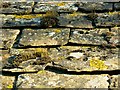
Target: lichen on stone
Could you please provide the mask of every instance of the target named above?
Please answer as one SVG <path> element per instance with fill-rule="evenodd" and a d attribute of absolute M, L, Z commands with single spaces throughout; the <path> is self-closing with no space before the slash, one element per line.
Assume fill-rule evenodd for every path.
<path fill-rule="evenodd" d="M 90 62 L 90 66 L 96 68 L 100 70 L 103 70 L 108 68 L 104 63 L 104 61 L 97 59 L 91 59 Z"/>

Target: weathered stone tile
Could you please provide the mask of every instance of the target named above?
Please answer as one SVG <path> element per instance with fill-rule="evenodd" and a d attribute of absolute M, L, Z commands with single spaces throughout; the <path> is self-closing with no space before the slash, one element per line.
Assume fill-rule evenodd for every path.
<path fill-rule="evenodd" d="M 113 26 L 120 25 L 120 12 L 114 12 L 112 13 L 106 13 L 99 15 L 96 19 L 96 23 L 95 21 L 96 26 L 102 26 L 100 27 L 105 26 L 103 27 L 109 26 Z"/>
<path fill-rule="evenodd" d="M 114 7 L 116 10 L 120 10 L 120 1 L 119 3 L 115 3 L 114 6 Z"/>
<path fill-rule="evenodd" d="M 53 72 L 45 71 L 41 71 L 36 74 L 23 74 L 19 76 L 17 84 L 18 86 L 21 82 L 21 86 L 20 84 L 19 88 L 51 88 L 49 87 L 56 88 L 60 88 L 58 87 L 64 88 L 108 88 L 109 84 L 107 81 L 109 78 L 108 79 L 107 75 L 74 75 L 58 74 Z M 66 89 L 68 90 L 70 89 Z"/>
<path fill-rule="evenodd" d="M 107 44 L 107 42 L 102 34 L 107 34 L 105 33 L 109 32 L 109 29 L 94 29 L 90 30 L 82 29 L 72 29 L 71 32 L 71 34 L 69 42 L 81 44 L 91 44 L 96 45 Z"/>
<path fill-rule="evenodd" d="M 103 70 L 113 70 L 118 69 L 118 48 L 114 49 L 105 49 L 98 47 L 94 47 L 78 46 L 80 47 L 76 46 L 64 46 L 57 49 L 53 48 L 50 49 L 49 53 L 50 53 L 49 55 L 52 60 L 56 64 L 57 64 L 56 66 L 61 68 L 66 69 L 70 71 L 72 70 L 73 71 L 86 71 Z"/>
<path fill-rule="evenodd" d="M 110 43 L 116 45 L 120 45 L 120 27 L 113 27 L 115 28 L 111 28 L 111 33 L 110 34 L 112 35 L 109 35 L 110 39 L 109 40 Z"/>
<path fill-rule="evenodd" d="M 13 87 L 14 77 L 8 76 L 0 76 L 1 83 L 2 87 L 1 85 L 0 88 L 4 90 L 5 88 L 12 89 Z"/>
<path fill-rule="evenodd" d="M 78 2 L 74 5 L 76 6 L 80 9 L 77 10 L 82 11 L 101 11 L 108 10 L 112 10 L 112 3 L 98 2 Z"/>
<path fill-rule="evenodd" d="M 40 26 L 41 18 L 42 15 L 40 14 L 34 14 L 36 15 L 32 14 L 30 15 L 8 15 L 4 16 L 4 15 L 0 18 L 2 18 L 2 23 L 3 25 L 1 26 L 6 27 L 16 27 L 19 26 L 17 27 L 22 26 Z"/>
<path fill-rule="evenodd" d="M 68 28 L 62 29 L 64 28 L 51 28 L 47 29 L 24 29 L 23 31 L 22 38 L 20 40 L 20 44 L 22 44 L 26 46 L 27 45 L 35 46 L 39 46 L 54 45 L 63 45 L 67 43 L 69 38 L 69 34 L 70 30 Z"/>
<path fill-rule="evenodd" d="M 2 40 L 2 43 L 0 44 L 0 48 L 8 48 L 12 47 L 18 34 L 19 34 L 19 30 L 7 29 L 2 29 L 0 30 L 1 34 L 0 35 L 2 36 L 0 36 Z"/>
<path fill-rule="evenodd" d="M 6 65 L 7 59 L 8 57 L 9 59 L 10 55 L 10 54 L 8 50 L 0 50 L 0 65 L 1 63 L 0 68 L 2 71 L 2 67 L 5 63 Z"/>
<path fill-rule="evenodd" d="M 58 16 L 59 22 L 59 26 L 71 27 L 82 28 L 93 28 L 92 23 L 93 22 L 89 20 L 84 16 L 86 15 L 82 15 L 79 13 L 75 13 L 71 14 L 61 14 L 59 18 Z"/>
<path fill-rule="evenodd" d="M 59 12 L 70 12 L 77 11 L 78 7 L 75 7 L 74 5 L 74 1 L 73 3 L 71 2 L 61 2 L 55 3 L 57 2 L 44 3 L 38 2 L 35 6 L 34 12 L 38 13 L 41 12 L 45 12 L 51 10 L 55 10 Z"/>
<path fill-rule="evenodd" d="M 4 13 L 30 13 L 32 11 L 32 7 L 34 3 L 32 2 L 2 2 L 1 5 L 2 9 L 1 7 L 1 12 Z"/>

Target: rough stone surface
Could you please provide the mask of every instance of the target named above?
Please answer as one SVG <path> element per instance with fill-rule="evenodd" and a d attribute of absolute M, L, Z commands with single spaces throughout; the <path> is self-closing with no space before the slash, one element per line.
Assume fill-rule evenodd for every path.
<path fill-rule="evenodd" d="M 15 29 L 17 30 L 7 29 L 2 29 L 0 30 L 1 34 L 0 36 L 2 39 L 2 43 L 0 44 L 0 48 L 7 48 L 5 49 L 10 48 L 13 46 L 13 45 L 18 34 L 19 34 L 19 30 Z"/>
<path fill-rule="evenodd" d="M 71 34 L 69 42 L 71 42 L 81 44 L 92 44 L 96 45 L 107 44 L 107 41 L 106 41 L 104 36 L 102 35 L 105 34 L 110 31 L 108 30 L 110 29 L 94 29 L 90 30 L 80 29 L 72 29 L 71 32 Z"/>
<path fill-rule="evenodd" d="M 96 19 L 96 23 L 95 21 L 96 26 L 105 26 L 103 27 L 109 26 L 113 26 L 120 25 L 120 13 L 115 13 L 117 12 L 113 13 L 108 13 L 104 14 L 106 13 L 99 15 Z"/>
<path fill-rule="evenodd" d="M 86 11 L 101 11 L 108 10 L 112 10 L 112 3 L 96 2 L 78 2 L 75 4 L 79 9 L 79 11 L 83 11 L 81 10 Z"/>
<path fill-rule="evenodd" d="M 11 77 L 5 76 L 0 75 L 1 85 L 3 86 L 0 86 L 0 89 L 10 88 L 8 89 L 13 88 L 14 77 L 12 75 Z"/>
<path fill-rule="evenodd" d="M 114 7 L 116 10 L 120 10 L 120 3 L 116 3 L 115 2 Z"/>
<path fill-rule="evenodd" d="M 85 15 L 82 15 L 78 13 L 74 13 L 72 14 L 61 14 L 59 18 L 58 16 L 59 22 L 59 26 L 63 26 L 64 28 L 64 26 L 69 27 L 82 28 L 93 28 L 92 23 L 91 21 L 86 18 L 85 19 Z"/>
<path fill-rule="evenodd" d="M 58 12 L 71 12 L 79 10 L 78 9 L 78 7 L 76 7 L 75 8 L 74 3 L 70 2 L 72 3 L 64 2 L 54 3 L 50 2 L 52 3 L 44 3 L 38 2 L 35 6 L 34 12 L 38 13 L 43 12 L 50 11 L 48 10 L 53 10 L 53 9 L 57 11 Z"/>
<path fill-rule="evenodd" d="M 118 69 L 118 49 L 104 49 L 97 47 L 93 48 L 95 47 L 79 47 L 73 46 L 75 47 L 67 46 L 63 46 L 65 47 L 61 47 L 57 49 L 50 49 L 50 56 L 51 58 L 57 66 L 61 68 L 70 70 L 75 71 L 82 71 L 87 70 L 85 71 L 100 70 L 113 70 Z M 95 65 L 93 64 L 97 63 L 98 67 Z"/>
<path fill-rule="evenodd" d="M 28 45 L 35 46 L 40 46 L 43 45 L 41 46 L 52 45 L 64 45 L 68 42 L 69 36 L 69 34 L 70 30 L 66 28 L 67 29 L 58 28 L 54 28 L 56 29 L 27 29 L 23 30 L 22 38 L 20 40 L 20 44 L 22 44 L 26 46 Z"/>
<path fill-rule="evenodd" d="M 30 13 L 32 10 L 32 5 L 35 3 L 33 2 L 2 2 L 1 4 L 2 10 L 1 8 L 1 13 L 18 13 L 20 14 L 25 13 Z"/>
<path fill-rule="evenodd" d="M 86 85 L 88 89 L 89 88 L 107 88 L 109 84 L 107 81 L 108 79 L 107 75 L 99 76 L 101 75 L 93 75 L 95 76 L 87 75 L 89 76 L 83 75 L 82 76 L 76 75 L 68 75 L 58 74 L 47 71 L 41 71 L 36 74 L 34 74 L 28 75 L 30 74 L 21 75 L 19 76 L 17 85 L 19 85 L 21 82 L 21 86 L 20 84 L 19 88 L 27 88 L 25 87 L 30 88 L 51 88 L 49 87 L 56 88 L 60 88 L 58 87 L 63 88 L 85 88 Z M 96 83 L 96 82 L 100 82 L 101 83 Z M 93 82 L 95 84 L 92 84 Z M 81 82 L 82 80 L 82 84 Z M 89 84 L 90 82 L 91 84 Z"/>

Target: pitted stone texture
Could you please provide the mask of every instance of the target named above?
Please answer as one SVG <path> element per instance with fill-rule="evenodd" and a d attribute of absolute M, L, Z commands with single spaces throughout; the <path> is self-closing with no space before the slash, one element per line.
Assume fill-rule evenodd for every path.
<path fill-rule="evenodd" d="M 32 7 L 34 3 L 35 2 L 2 2 L 1 5 L 2 9 L 1 7 L 1 12 L 4 13 L 20 13 L 18 14 L 26 13 L 30 13 L 32 11 Z"/>
<path fill-rule="evenodd" d="M 108 10 L 112 10 L 112 3 L 98 2 L 78 2 L 75 4 L 79 9 L 77 10 L 82 11 L 88 11 L 86 12 L 91 11 L 89 12 L 96 11 L 101 11 Z"/>
<path fill-rule="evenodd" d="M 19 30 L 6 29 L 2 29 L 0 30 L 1 34 L 0 35 L 2 36 L 0 36 L 2 40 L 2 43 L 0 44 L 0 48 L 7 48 L 5 49 L 10 48 L 13 46 L 13 45 L 18 34 L 19 34 Z"/>
<path fill-rule="evenodd" d="M 119 83 L 120 79 L 120 75 L 111 75 L 113 76 L 109 76 L 109 81 L 108 79 L 109 83 L 109 88 L 112 89 L 119 89 L 120 88 L 119 84 L 120 86 L 120 81 Z"/>
<path fill-rule="evenodd" d="M 107 81 L 108 79 L 107 75 L 80 75 L 82 76 L 78 75 L 74 75 L 58 74 L 53 72 L 45 71 L 41 71 L 36 74 L 23 74 L 18 77 L 18 80 L 17 85 L 20 85 L 19 88 L 60 88 L 58 87 L 65 88 L 86 88 L 85 86 L 87 86 L 87 88 L 104 88 L 108 88 L 108 84 L 109 85 Z M 95 83 L 91 85 L 90 85 L 87 83 Z M 68 90 L 70 89 L 66 89 Z"/>
<path fill-rule="evenodd" d="M 116 10 L 120 10 L 120 1 L 119 3 L 115 3 L 114 6 L 114 7 Z"/>
<path fill-rule="evenodd" d="M 50 53 L 49 55 L 52 60 L 55 64 L 57 64 L 56 66 L 61 68 L 66 69 L 70 71 L 72 70 L 73 71 L 85 71 L 102 70 L 113 70 L 118 69 L 118 48 L 114 49 L 105 49 L 98 47 L 90 47 L 80 46 L 82 47 L 74 46 L 64 46 L 57 49 L 53 48 L 50 49 L 49 53 Z M 89 61 L 93 60 L 93 64 L 95 59 L 95 62 L 97 59 L 97 62 L 95 63 L 99 63 L 98 66 L 97 68 L 92 66 L 90 64 L 91 62 Z M 99 65 L 103 65 L 103 67 L 98 68 L 99 66 Z M 105 63 L 100 63 L 103 62 Z"/>
<path fill-rule="evenodd" d="M 38 2 L 35 6 L 34 12 L 36 13 L 45 12 L 51 10 L 56 10 L 58 12 L 70 12 L 77 11 L 78 7 L 75 7 L 73 2 L 60 2 L 58 3 L 54 2 L 44 3 Z"/>
<path fill-rule="evenodd" d="M 96 23 L 95 21 L 96 26 L 98 26 L 102 27 L 103 25 L 103 27 L 110 26 L 114 26 L 118 25 L 119 27 L 120 23 L 120 12 L 112 12 L 114 13 L 109 13 L 99 14 L 99 15 L 96 19 Z"/>
<path fill-rule="evenodd" d="M 120 27 L 113 27 L 115 28 L 111 28 L 111 36 L 109 37 L 111 37 L 109 41 L 110 43 L 116 45 L 120 45 Z"/>
<path fill-rule="evenodd" d="M 69 34 L 70 30 L 68 28 L 62 29 L 64 28 L 51 28 L 47 29 L 24 29 L 23 31 L 22 38 L 20 40 L 20 44 L 22 44 L 26 46 L 28 45 L 35 46 L 39 46 L 54 45 L 63 45 L 67 43 L 69 38 Z"/>
<path fill-rule="evenodd" d="M 10 55 L 8 50 L 0 50 L 0 65 L 1 63 L 0 68 L 1 70 L 2 68 L 2 67 L 5 63 L 6 65 L 7 59 L 8 57 L 9 59 Z"/>
<path fill-rule="evenodd" d="M 90 45 L 88 44 L 96 45 L 107 44 L 107 42 L 102 35 L 102 34 L 106 34 L 104 33 L 109 32 L 109 29 L 94 29 L 90 30 L 84 29 L 72 29 L 71 32 L 71 34 L 69 42 L 81 44 L 86 44 Z"/>
<path fill-rule="evenodd" d="M 58 16 L 59 22 L 59 26 L 69 27 L 82 28 L 93 28 L 92 23 L 92 21 L 86 19 L 88 18 L 85 18 L 85 15 L 81 15 L 80 13 L 75 13 L 71 14 L 61 14 L 59 18 Z"/>
<path fill-rule="evenodd" d="M 4 76 L 0 76 L 1 84 L 3 86 L 0 86 L 0 89 L 10 88 L 8 89 L 13 88 L 14 77 Z"/>

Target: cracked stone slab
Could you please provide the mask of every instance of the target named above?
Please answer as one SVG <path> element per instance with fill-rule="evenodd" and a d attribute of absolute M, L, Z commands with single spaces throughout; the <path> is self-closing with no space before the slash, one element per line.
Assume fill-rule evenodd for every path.
<path fill-rule="evenodd" d="M 24 29 L 23 31 L 22 38 L 20 40 L 20 44 L 27 46 L 27 45 L 34 46 L 39 46 L 54 45 L 63 45 L 67 43 L 68 42 L 70 29 L 66 28 L 65 29 L 61 28 L 49 28 L 45 29 Z"/>
<path fill-rule="evenodd" d="M 75 7 L 76 5 L 79 9 L 77 10 L 82 11 L 92 11 L 90 12 L 95 11 L 99 11 L 110 10 L 108 11 L 112 10 L 112 6 L 113 4 L 112 3 L 98 2 L 77 2 L 76 4 L 75 2 Z"/>
<path fill-rule="evenodd" d="M 100 15 L 99 13 L 99 15 L 96 19 L 96 23 L 95 21 L 96 26 L 101 26 L 99 27 L 104 26 L 104 27 L 109 26 L 119 26 L 120 24 L 120 12 L 114 12 L 112 13 L 105 13 Z"/>
<path fill-rule="evenodd" d="M 74 75 L 60 74 L 52 72 L 46 71 L 42 70 L 44 71 L 39 71 L 38 73 L 34 74 L 22 74 L 18 76 L 18 79 L 17 86 L 19 86 L 19 88 L 60 88 L 58 87 L 65 88 L 87 88 L 85 87 L 90 88 L 108 88 L 109 84 L 107 81 L 108 79 L 107 75 Z"/>
<path fill-rule="evenodd" d="M 16 29 L 17 30 L 9 29 L 0 29 L 0 34 L 1 32 L 0 36 L 2 39 L 2 43 L 0 44 L 0 48 L 11 48 L 12 47 L 14 43 L 16 38 L 20 31 Z"/>
<path fill-rule="evenodd" d="M 70 12 L 77 11 L 78 7 L 76 7 L 74 6 L 74 2 L 63 2 L 55 3 L 57 2 L 51 3 L 53 2 L 45 3 L 38 2 L 35 6 L 34 9 L 35 14 L 36 13 L 45 12 L 50 10 L 54 10 L 53 9 L 59 12 Z"/>
<path fill-rule="evenodd" d="M 62 14 L 58 17 L 59 21 L 59 26 L 69 27 L 82 28 L 93 28 L 92 23 L 93 22 L 89 20 L 84 16 L 86 15 L 81 15 L 81 13 L 74 13 L 72 14 Z"/>
<path fill-rule="evenodd" d="M 120 3 L 114 3 L 114 7 L 116 10 L 120 10 Z"/>
<path fill-rule="evenodd" d="M 2 2 L 1 5 L 2 9 L 1 7 L 1 13 L 17 13 L 21 14 L 24 13 L 28 13 L 32 12 L 32 7 L 34 3 L 35 2 Z"/>
<path fill-rule="evenodd" d="M 105 33 L 109 32 L 109 29 L 93 29 L 89 30 L 85 29 L 72 29 L 71 32 L 71 34 L 69 42 L 81 44 L 91 44 L 96 45 L 107 44 L 107 41 L 103 38 L 105 37 L 101 35 L 103 34 L 107 34 Z"/>
<path fill-rule="evenodd" d="M 118 48 L 112 49 L 104 49 L 100 47 L 93 47 L 87 46 L 89 47 L 83 46 L 63 46 L 57 49 L 53 48 L 50 49 L 49 53 L 50 53 L 49 55 L 52 60 L 55 64 L 56 67 L 61 67 L 59 68 L 67 69 L 69 71 L 86 71 L 103 70 L 114 70 L 119 68 L 118 65 L 119 61 L 118 63 Z M 95 64 L 96 63 L 98 64 Z"/>

